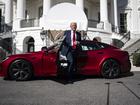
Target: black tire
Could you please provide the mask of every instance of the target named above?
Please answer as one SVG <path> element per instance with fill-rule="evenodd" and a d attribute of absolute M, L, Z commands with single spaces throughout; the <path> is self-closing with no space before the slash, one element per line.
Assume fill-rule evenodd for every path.
<path fill-rule="evenodd" d="M 9 73 L 8 74 L 10 79 L 19 81 L 23 81 L 30 80 L 32 78 L 33 74 L 31 65 L 28 61 L 21 59 L 17 60 L 16 60 L 12 62 L 9 68 Z"/>
<path fill-rule="evenodd" d="M 104 78 L 112 79 L 115 78 L 119 77 L 120 73 L 120 65 L 116 60 L 112 59 L 109 59 L 105 61 L 102 66 L 101 73 Z"/>

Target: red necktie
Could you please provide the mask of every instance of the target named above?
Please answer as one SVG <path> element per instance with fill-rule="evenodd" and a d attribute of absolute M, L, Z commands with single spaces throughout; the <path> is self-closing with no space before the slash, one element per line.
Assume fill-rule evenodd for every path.
<path fill-rule="evenodd" d="M 76 40 L 75 31 L 73 31 L 73 49 L 77 48 L 76 47 Z"/>

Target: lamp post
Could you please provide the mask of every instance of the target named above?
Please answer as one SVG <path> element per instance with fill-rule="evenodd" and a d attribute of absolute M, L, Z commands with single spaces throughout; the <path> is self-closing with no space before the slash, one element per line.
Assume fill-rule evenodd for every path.
<path fill-rule="evenodd" d="M 43 42 L 43 47 L 45 45 L 46 47 L 45 43 L 47 34 L 47 30 L 43 30 L 40 32 L 40 36 Z"/>
<path fill-rule="evenodd" d="M 15 31 L 13 31 L 12 34 L 12 54 L 16 54 L 16 44 L 17 42 L 15 38 L 17 36 L 17 32 Z"/>

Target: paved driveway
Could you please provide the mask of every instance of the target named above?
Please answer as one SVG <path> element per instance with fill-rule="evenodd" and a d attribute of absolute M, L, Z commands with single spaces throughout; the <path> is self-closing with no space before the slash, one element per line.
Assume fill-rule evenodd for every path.
<path fill-rule="evenodd" d="M 30 81 L 23 82 L 9 81 L 4 80 L 0 77 L 0 105 L 140 105 L 140 71 L 132 71 L 134 72 L 129 75 L 124 75 L 123 77 L 116 79 L 105 79 L 98 77 L 93 77 L 95 76 L 89 77 L 83 77 L 83 76 L 75 78 L 75 80 L 74 84 L 68 84 L 64 82 L 64 78 L 40 78 Z"/>

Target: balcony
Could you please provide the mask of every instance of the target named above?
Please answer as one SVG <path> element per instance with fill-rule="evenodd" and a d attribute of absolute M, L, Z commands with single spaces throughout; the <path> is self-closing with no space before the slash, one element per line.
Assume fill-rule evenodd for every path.
<path fill-rule="evenodd" d="M 88 19 L 88 27 L 96 28 L 98 23 L 99 23 L 99 21 L 91 19 Z"/>
<path fill-rule="evenodd" d="M 94 28 L 103 29 L 104 27 L 104 22 L 96 20 L 90 19 L 88 19 L 88 27 L 90 28 Z"/>
<path fill-rule="evenodd" d="M 7 24 L 0 24 L 0 34 L 3 33 L 4 33 L 8 32 L 12 30 L 12 26 Z M 11 22 L 10 24 L 12 24 Z"/>
<path fill-rule="evenodd" d="M 20 26 L 21 28 L 34 27 L 39 27 L 39 19 L 34 18 L 32 19 L 25 19 L 20 21 Z"/>
<path fill-rule="evenodd" d="M 39 27 L 39 23 L 40 25 L 39 20 L 38 18 L 34 18 L 32 19 L 25 19 L 20 21 L 20 26 L 21 28 L 34 27 Z M 104 24 L 102 23 L 104 22 L 99 22 L 98 20 L 88 19 L 88 27 L 95 28 L 97 28 L 97 25 L 100 23 Z"/>

